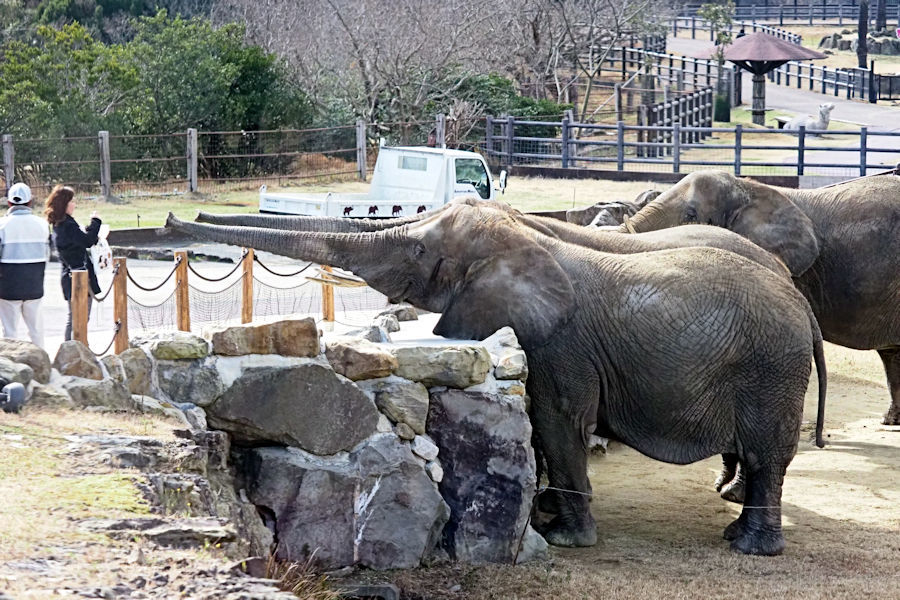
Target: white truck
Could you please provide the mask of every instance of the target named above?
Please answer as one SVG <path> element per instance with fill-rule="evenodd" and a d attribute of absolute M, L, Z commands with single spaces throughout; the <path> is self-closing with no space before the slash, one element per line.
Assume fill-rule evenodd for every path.
<path fill-rule="evenodd" d="M 264 184 L 260 189 L 259 212 L 300 215 L 377 218 L 407 216 L 437 208 L 459 196 L 476 195 L 486 200 L 495 200 L 497 193 L 505 191 L 506 171 L 501 171 L 496 190 L 489 168 L 483 157 L 476 152 L 430 147 L 394 147 L 382 146 L 379 150 L 369 193 L 313 193 L 269 192 Z"/>

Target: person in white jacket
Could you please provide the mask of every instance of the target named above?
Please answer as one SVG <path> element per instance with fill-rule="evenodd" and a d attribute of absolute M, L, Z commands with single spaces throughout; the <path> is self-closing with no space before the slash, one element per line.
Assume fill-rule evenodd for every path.
<path fill-rule="evenodd" d="M 43 296 L 44 272 L 50 253 L 51 240 L 49 222 L 34 214 L 31 208 L 32 195 L 29 187 L 23 183 L 17 183 L 10 187 L 7 194 L 8 212 L 0 220 L 0 320 L 4 337 L 15 338 L 19 314 L 23 317 L 31 342 L 43 348 L 43 328 L 40 312 L 40 304 Z"/>

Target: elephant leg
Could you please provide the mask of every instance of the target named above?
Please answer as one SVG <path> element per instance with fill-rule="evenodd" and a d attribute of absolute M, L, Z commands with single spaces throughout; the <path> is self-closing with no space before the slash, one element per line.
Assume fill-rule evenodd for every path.
<path fill-rule="evenodd" d="M 883 419 L 883 423 L 887 425 L 900 425 L 900 348 L 880 349 L 878 352 L 883 362 L 891 395 L 891 405 Z"/>
<path fill-rule="evenodd" d="M 746 483 L 745 470 L 740 462 L 736 462 L 735 473 L 733 477 L 728 483 L 724 485 L 720 491 L 720 497 L 727 501 L 733 502 L 739 504 L 744 502 Z M 736 455 L 734 460 L 738 461 Z"/>
<path fill-rule="evenodd" d="M 787 465 L 766 463 L 762 465 L 744 465 L 746 472 L 746 499 L 740 518 L 726 528 L 725 537 L 734 536 L 731 543 L 732 549 L 745 554 L 763 555 L 768 556 L 781 554 L 785 546 L 781 523 L 781 497 L 783 480 Z"/>
<path fill-rule="evenodd" d="M 534 426 L 538 429 L 547 469 L 549 487 L 556 489 L 544 493 L 553 493 L 550 500 L 555 506 L 556 516 L 539 531 L 548 542 L 556 546 L 578 547 L 595 545 L 597 538 L 596 526 L 589 508 L 590 486 L 587 476 L 587 451 L 579 428 L 574 421 L 557 414 L 552 418 L 545 411 L 535 409 Z"/>
<path fill-rule="evenodd" d="M 733 479 L 736 473 L 738 465 L 738 458 L 736 454 L 730 453 L 724 453 L 721 455 L 722 461 L 722 469 L 715 482 L 714 485 L 717 492 L 721 491 L 724 486 Z"/>

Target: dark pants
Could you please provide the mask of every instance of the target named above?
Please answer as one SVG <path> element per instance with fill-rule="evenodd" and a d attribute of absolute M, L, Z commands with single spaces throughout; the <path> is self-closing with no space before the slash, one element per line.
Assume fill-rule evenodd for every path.
<path fill-rule="evenodd" d="M 70 299 L 68 303 L 68 314 L 64 337 L 64 341 L 68 341 L 72 339 L 72 300 Z M 90 315 L 92 304 L 92 296 L 88 294 L 88 315 Z"/>

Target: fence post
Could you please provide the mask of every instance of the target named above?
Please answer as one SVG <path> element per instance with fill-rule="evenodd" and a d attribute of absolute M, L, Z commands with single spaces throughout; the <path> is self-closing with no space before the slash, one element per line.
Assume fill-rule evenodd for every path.
<path fill-rule="evenodd" d="M 624 171 L 624 121 L 620 120 L 617 123 L 617 171 Z"/>
<path fill-rule="evenodd" d="M 569 129 L 569 118 L 563 118 L 561 124 L 561 165 L 563 169 L 567 169 L 569 160 L 569 138 L 570 134 Z"/>
<path fill-rule="evenodd" d="M 677 122 L 673 122 L 672 127 L 673 164 L 673 172 L 678 173 L 680 172 L 680 124 Z"/>
<path fill-rule="evenodd" d="M 5 185 L 4 192 L 4 197 L 15 180 L 15 168 L 14 151 L 13 136 L 10 134 L 3 134 L 2 139 L 3 160 L 4 178 Z"/>
<path fill-rule="evenodd" d="M 798 150 L 797 173 L 798 177 L 804 175 L 805 149 L 806 125 L 800 125 L 798 129 Z"/>
<path fill-rule="evenodd" d="M 868 80 L 868 99 L 870 103 L 877 103 L 878 97 L 878 90 L 876 86 L 876 77 L 874 72 L 875 61 L 871 59 Z"/>
<path fill-rule="evenodd" d="M 118 355 L 129 348 L 129 341 L 127 307 L 127 262 L 125 258 L 113 258 L 115 273 L 113 284 L 114 322 L 119 323 L 119 328 L 115 338 L 114 351 Z"/>
<path fill-rule="evenodd" d="M 196 128 L 187 128 L 186 146 L 187 174 L 188 192 L 198 192 L 198 134 Z"/>
<path fill-rule="evenodd" d="M 735 176 L 741 176 L 742 148 L 742 125 L 738 123 L 735 127 L 735 136 L 734 159 L 734 172 Z"/>
<path fill-rule="evenodd" d="M 242 308 L 241 323 L 250 323 L 253 319 L 253 274 L 254 252 L 254 248 L 244 248 L 245 255 L 243 259 L 242 270 Z"/>
<path fill-rule="evenodd" d="M 328 322 L 334 322 L 335 318 L 334 305 L 334 288 L 332 285 L 322 284 L 323 319 Z M 323 266 L 323 270 L 330 273 L 334 270 L 329 266 Z"/>
<path fill-rule="evenodd" d="M 617 82 L 614 86 L 614 98 L 616 117 L 617 122 L 623 120 L 622 110 L 623 112 L 622 93 L 622 84 Z"/>
<path fill-rule="evenodd" d="M 823 66 L 821 72 L 821 93 L 824 94 L 826 93 L 826 73 L 827 67 Z"/>
<path fill-rule="evenodd" d="M 446 148 L 446 117 L 442 112 L 436 116 L 435 131 L 435 138 L 437 147 L 442 148 Z"/>
<path fill-rule="evenodd" d="M 72 282 L 71 294 L 72 330 L 72 339 L 76 341 L 80 342 L 86 346 L 88 345 L 87 330 L 89 312 L 88 310 L 89 278 L 87 269 L 71 270 Z"/>
<path fill-rule="evenodd" d="M 866 175 L 867 167 L 867 127 L 861 127 L 860 132 L 860 168 L 859 172 L 861 178 Z"/>
<path fill-rule="evenodd" d="M 189 297 L 188 274 L 188 256 L 186 251 L 176 251 L 175 255 L 177 262 L 175 275 L 176 279 L 176 288 L 175 292 L 177 321 L 177 330 L 190 332 L 190 312 Z"/>
<path fill-rule="evenodd" d="M 100 159 L 100 178 L 101 196 L 106 200 L 111 194 L 111 171 L 110 162 L 109 139 L 109 131 L 100 131 L 98 135 Z"/>
<path fill-rule="evenodd" d="M 696 39 L 696 17 L 692 15 L 691 20 L 691 25 L 692 39 Z"/>
<path fill-rule="evenodd" d="M 843 11 L 844 5 L 840 3 L 838 14 L 839 26 L 843 26 Z"/>
<path fill-rule="evenodd" d="M 485 151 L 488 158 L 490 161 L 490 158 L 493 154 L 493 129 L 494 129 L 492 116 L 486 114 L 485 121 L 485 129 L 486 133 L 485 142 Z"/>
<path fill-rule="evenodd" d="M 356 123 L 356 143 L 357 163 L 358 179 L 361 181 L 366 181 L 367 175 L 366 137 L 366 124 L 363 119 L 358 119 Z"/>
<path fill-rule="evenodd" d="M 514 162 L 514 152 L 513 148 L 514 142 L 514 117 L 508 114 L 507 119 L 506 137 L 507 135 L 506 146 L 507 167 L 512 167 Z"/>

